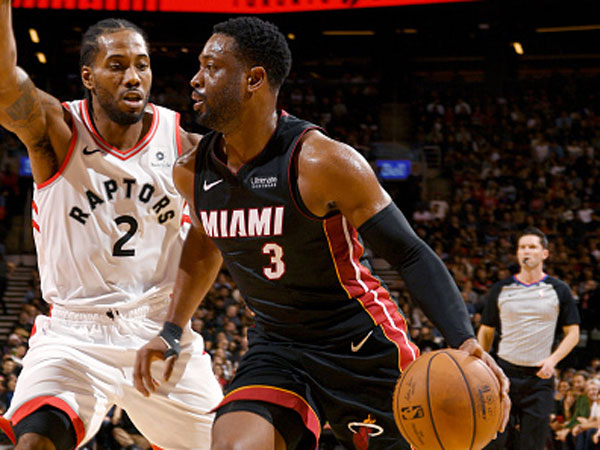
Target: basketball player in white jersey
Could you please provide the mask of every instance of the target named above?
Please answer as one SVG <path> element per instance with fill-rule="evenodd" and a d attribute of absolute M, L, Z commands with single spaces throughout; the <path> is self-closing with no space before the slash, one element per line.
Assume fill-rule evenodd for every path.
<path fill-rule="evenodd" d="M 177 269 L 184 233 L 184 203 L 173 185 L 171 170 L 176 157 L 194 146 L 199 137 L 181 130 L 177 113 L 147 102 L 152 79 L 148 44 L 142 31 L 128 21 L 106 19 L 91 27 L 83 36 L 80 65 L 82 82 L 87 90 L 87 99 L 64 103 L 35 87 L 26 73 L 16 65 L 16 46 L 12 29 L 10 0 L 0 0 L 0 125 L 15 133 L 28 148 L 34 180 L 33 224 L 43 295 L 51 305 L 51 317 L 38 316 L 12 402 L 0 426 L 17 443 L 16 449 L 71 449 L 79 447 L 94 436 L 111 406 L 117 404 L 125 409 L 139 430 L 157 447 L 168 449 L 209 449 L 213 416 L 210 411 L 223 397 L 211 369 L 210 357 L 204 351 L 202 338 L 188 327 L 169 336 L 180 355 L 172 371 L 165 365 L 156 372 L 164 380 L 157 389 L 159 395 L 146 398 L 134 389 L 132 375 L 136 350 L 161 331 Z"/>

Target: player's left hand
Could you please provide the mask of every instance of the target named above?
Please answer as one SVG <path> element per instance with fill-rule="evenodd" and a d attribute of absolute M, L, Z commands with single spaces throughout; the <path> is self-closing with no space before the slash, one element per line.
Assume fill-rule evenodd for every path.
<path fill-rule="evenodd" d="M 134 367 L 133 380 L 135 388 L 145 397 L 149 397 L 151 393 L 155 392 L 156 388 L 160 386 L 160 382 L 153 377 L 151 373 L 151 366 L 153 361 L 158 360 L 166 360 L 165 367 L 163 374 L 163 380 L 168 381 L 173 370 L 174 364 L 177 357 L 173 355 L 165 359 L 165 354 L 169 348 L 162 337 L 156 336 L 137 351 Z"/>
<path fill-rule="evenodd" d="M 503 371 L 489 353 L 485 352 L 479 343 L 474 337 L 466 340 L 459 346 L 459 350 L 465 351 L 472 356 L 479 358 L 491 369 L 498 379 L 500 385 L 503 417 L 499 431 L 499 432 L 503 432 L 507 425 L 509 419 L 511 404 L 509 393 L 510 382 Z"/>

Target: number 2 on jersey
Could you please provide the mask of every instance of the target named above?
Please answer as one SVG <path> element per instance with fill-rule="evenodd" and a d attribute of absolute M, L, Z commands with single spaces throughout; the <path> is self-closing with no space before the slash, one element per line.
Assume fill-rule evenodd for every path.
<path fill-rule="evenodd" d="M 117 226 L 123 224 L 127 224 L 129 227 L 123 236 L 116 241 L 113 248 L 113 256 L 121 257 L 126 256 L 135 256 L 135 249 L 123 249 L 123 247 L 134 235 L 138 228 L 138 224 L 135 218 L 127 215 L 116 217 L 115 221 Z"/>
<path fill-rule="evenodd" d="M 270 266 L 263 267 L 263 273 L 268 279 L 273 280 L 279 279 L 285 272 L 285 264 L 282 258 L 284 254 L 283 249 L 280 245 L 273 243 L 266 243 L 262 249 L 262 253 L 270 256 Z"/>

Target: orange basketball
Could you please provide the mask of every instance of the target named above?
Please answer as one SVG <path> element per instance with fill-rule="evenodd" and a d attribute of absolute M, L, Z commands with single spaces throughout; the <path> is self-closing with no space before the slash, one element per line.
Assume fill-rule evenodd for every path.
<path fill-rule="evenodd" d="M 452 349 L 446 349 L 423 354 L 408 366 L 397 383 L 393 398 L 395 420 L 402 434 L 411 445 L 420 450 L 456 450 L 481 449 L 491 441 L 498 429 L 502 416 L 500 386 L 493 372 L 480 360 L 463 351 Z"/>

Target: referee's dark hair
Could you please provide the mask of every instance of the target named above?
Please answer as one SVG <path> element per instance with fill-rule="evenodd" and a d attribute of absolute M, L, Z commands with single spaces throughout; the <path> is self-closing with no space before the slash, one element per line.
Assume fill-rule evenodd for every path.
<path fill-rule="evenodd" d="M 540 229 L 536 227 L 530 226 L 521 231 L 517 238 L 517 246 L 519 241 L 523 236 L 530 235 L 534 235 L 539 237 L 540 239 L 541 244 L 544 249 L 548 248 L 548 240 L 546 236 Z"/>

